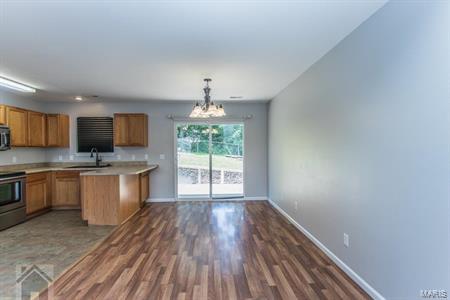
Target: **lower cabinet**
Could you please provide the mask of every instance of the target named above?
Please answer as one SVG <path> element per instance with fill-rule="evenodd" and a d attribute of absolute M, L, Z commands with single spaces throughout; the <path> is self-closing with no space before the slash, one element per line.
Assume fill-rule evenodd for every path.
<path fill-rule="evenodd" d="M 27 215 L 29 215 L 44 209 L 51 207 L 51 172 L 42 172 L 28 175 L 26 181 L 26 211 Z"/>
<path fill-rule="evenodd" d="M 146 200 L 148 199 L 150 195 L 149 172 L 145 172 L 140 174 L 140 198 L 141 206 L 143 206 L 144 205 Z"/>
<path fill-rule="evenodd" d="M 53 177 L 53 188 L 52 207 L 61 208 L 80 208 L 81 204 L 80 199 L 80 182 L 79 171 L 55 171 Z"/>

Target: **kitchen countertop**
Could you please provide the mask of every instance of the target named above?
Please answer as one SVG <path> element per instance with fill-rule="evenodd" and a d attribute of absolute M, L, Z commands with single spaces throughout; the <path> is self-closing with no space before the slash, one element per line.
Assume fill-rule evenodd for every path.
<path fill-rule="evenodd" d="M 55 171 L 62 170 L 66 168 L 56 167 L 38 167 L 36 168 L 24 169 L 23 172 L 24 170 L 26 174 L 31 174 L 44 172 Z"/>
<path fill-rule="evenodd" d="M 157 166 L 159 165 L 146 165 L 142 166 L 129 166 L 117 167 L 111 166 L 113 167 L 107 167 L 88 171 L 80 173 L 80 176 L 87 176 L 110 175 L 134 175 L 153 170 L 159 167 Z"/>
<path fill-rule="evenodd" d="M 27 174 L 31 174 L 44 172 L 57 171 L 80 171 L 80 176 L 103 175 L 133 175 L 138 174 L 158 168 L 158 165 L 154 164 L 150 165 L 124 166 L 113 166 L 101 168 L 78 168 L 58 167 L 52 166 L 31 168 L 22 170 Z"/>

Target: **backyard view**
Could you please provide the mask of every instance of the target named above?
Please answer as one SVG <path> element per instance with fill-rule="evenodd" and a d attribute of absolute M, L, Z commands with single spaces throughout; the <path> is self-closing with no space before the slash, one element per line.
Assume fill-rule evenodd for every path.
<path fill-rule="evenodd" d="M 180 197 L 187 196 L 210 196 L 210 151 L 211 153 L 212 196 L 216 197 L 227 196 L 243 196 L 243 124 L 219 124 L 210 126 L 205 124 L 179 124 L 177 128 L 178 180 L 178 193 Z M 209 141 L 211 133 L 211 148 Z"/>

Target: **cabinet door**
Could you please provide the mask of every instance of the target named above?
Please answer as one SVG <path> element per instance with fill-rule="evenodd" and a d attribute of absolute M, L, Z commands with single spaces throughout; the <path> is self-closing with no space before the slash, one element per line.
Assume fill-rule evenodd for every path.
<path fill-rule="evenodd" d="M 44 147 L 46 144 L 46 119 L 45 114 L 42 113 L 29 111 L 28 114 L 28 145 L 35 147 Z"/>
<path fill-rule="evenodd" d="M 6 107 L 4 105 L 0 105 L 0 125 L 5 125 L 6 123 Z"/>
<path fill-rule="evenodd" d="M 10 128 L 11 132 L 11 146 L 28 146 L 28 134 L 27 115 L 27 111 L 22 109 L 11 107 L 7 107 L 7 123 Z"/>
<path fill-rule="evenodd" d="M 128 116 L 126 115 L 119 114 L 115 114 L 114 117 L 114 144 L 117 146 L 127 146 L 128 144 Z"/>
<path fill-rule="evenodd" d="M 27 184 L 27 192 L 26 190 L 27 198 L 26 213 L 29 214 L 33 213 L 42 209 L 46 207 L 47 185 L 46 181 L 37 181 L 39 182 L 35 182 Z"/>
<path fill-rule="evenodd" d="M 26 213 L 31 214 L 47 207 L 48 191 L 47 173 L 37 173 L 39 174 L 34 174 L 27 176 L 26 191 Z"/>
<path fill-rule="evenodd" d="M 61 171 L 55 173 L 54 183 L 53 190 L 54 192 L 52 196 L 52 207 L 80 207 L 80 187 L 79 172 L 73 171 Z"/>
<path fill-rule="evenodd" d="M 47 117 L 47 146 L 53 147 L 57 147 L 59 143 L 59 138 L 58 140 L 59 135 L 58 120 L 58 116 L 53 114 L 48 114 Z"/>
<path fill-rule="evenodd" d="M 128 126 L 129 144 L 131 146 L 147 146 L 147 116 L 145 115 L 129 115 L 128 118 L 128 122 L 129 122 Z"/>
<path fill-rule="evenodd" d="M 58 116 L 59 136 L 59 147 L 63 147 L 68 148 L 70 147 L 70 120 L 68 115 L 59 114 Z"/>
<path fill-rule="evenodd" d="M 140 197 L 142 205 L 149 197 L 150 195 L 149 172 L 147 172 L 140 175 Z"/>
<path fill-rule="evenodd" d="M 60 114 L 47 114 L 46 130 L 47 136 L 47 147 L 70 147 L 70 137 L 69 116 Z"/>
<path fill-rule="evenodd" d="M 45 205 L 46 208 L 50 208 L 52 205 L 52 195 L 53 193 L 52 188 L 53 176 L 53 172 L 48 172 L 46 173 L 47 189 L 47 195 Z"/>

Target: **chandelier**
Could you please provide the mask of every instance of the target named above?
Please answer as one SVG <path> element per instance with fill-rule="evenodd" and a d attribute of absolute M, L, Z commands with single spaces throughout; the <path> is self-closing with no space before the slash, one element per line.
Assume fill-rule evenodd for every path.
<path fill-rule="evenodd" d="M 210 99 L 210 91 L 209 82 L 213 80 L 207 78 L 203 80 L 207 83 L 203 90 L 205 94 L 204 98 L 204 102 L 200 104 L 197 100 L 189 117 L 192 118 L 201 118 L 218 117 L 222 117 L 226 115 L 226 114 L 222 105 L 223 104 L 217 105 Z"/>

